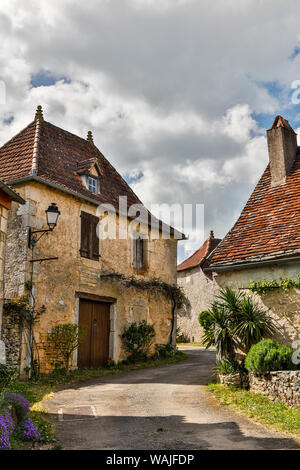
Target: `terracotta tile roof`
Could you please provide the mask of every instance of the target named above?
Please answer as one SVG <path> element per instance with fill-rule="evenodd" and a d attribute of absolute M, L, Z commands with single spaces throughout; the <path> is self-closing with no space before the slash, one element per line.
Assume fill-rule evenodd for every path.
<path fill-rule="evenodd" d="M 300 157 L 299 150 L 292 168 L 284 184 L 271 187 L 271 177 L 269 164 L 267 167 L 236 223 L 216 249 L 211 259 L 211 265 L 233 264 L 241 262 L 292 256 L 300 252 Z"/>
<path fill-rule="evenodd" d="M 33 148 L 34 136 L 35 138 L 36 123 L 32 122 L 8 142 L 0 148 L 0 178 L 5 181 L 7 181 L 26 176 L 31 174 L 32 168 Z"/>
<path fill-rule="evenodd" d="M 212 236 L 206 239 L 202 246 L 192 254 L 192 255 L 177 266 L 177 271 L 181 271 L 190 269 L 199 266 L 204 267 L 208 267 L 209 263 L 205 261 L 207 261 L 207 257 L 218 245 L 221 241 L 221 239 L 215 238 Z"/>
<path fill-rule="evenodd" d="M 99 150 L 90 140 L 83 139 L 44 120 L 40 109 L 34 121 L 0 148 L 0 178 L 5 182 L 13 182 L 24 177 L 38 177 L 46 183 L 53 183 L 60 186 L 60 188 L 71 191 L 80 197 L 84 197 L 99 203 L 106 203 L 111 204 L 118 210 L 119 204 L 119 196 L 127 196 L 128 207 L 134 204 L 142 204 L 140 200 L 130 187 Z M 96 161 L 101 172 L 100 185 L 100 193 L 96 195 L 87 189 L 80 177 L 80 173 L 90 169 Z M 160 221 L 160 227 L 169 227 Z"/>

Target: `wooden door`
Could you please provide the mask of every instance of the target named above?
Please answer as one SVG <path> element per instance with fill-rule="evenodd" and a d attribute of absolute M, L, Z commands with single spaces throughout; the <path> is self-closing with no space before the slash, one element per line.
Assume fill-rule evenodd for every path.
<path fill-rule="evenodd" d="M 79 325 L 86 325 L 87 331 L 84 342 L 78 347 L 78 367 L 83 368 L 95 368 L 104 366 L 108 359 L 109 355 L 109 344 L 110 322 L 110 304 L 103 302 L 96 302 L 82 299 L 80 300 L 79 317 Z"/>

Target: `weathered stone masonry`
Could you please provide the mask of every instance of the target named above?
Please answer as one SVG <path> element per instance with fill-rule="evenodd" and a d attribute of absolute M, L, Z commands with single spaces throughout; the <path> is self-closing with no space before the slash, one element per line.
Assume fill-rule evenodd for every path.
<path fill-rule="evenodd" d="M 264 395 L 273 401 L 277 400 L 285 403 L 289 406 L 300 406 L 300 371 L 274 371 L 262 376 L 256 376 L 251 373 L 249 374 L 250 384 L 250 389 L 255 393 L 259 393 Z"/>
<path fill-rule="evenodd" d="M 111 336 L 110 347 L 111 355 L 116 361 L 125 357 L 119 336 L 124 328 L 134 321 L 146 320 L 155 326 L 157 343 L 163 344 L 168 342 L 172 324 L 172 303 L 165 295 L 122 286 L 116 281 L 101 279 L 102 272 L 119 272 L 129 277 L 136 274 L 132 268 L 131 257 L 131 240 L 103 240 L 100 244 L 101 257 L 98 261 L 82 258 L 79 253 L 80 241 L 80 214 L 81 210 L 95 214 L 96 207 L 66 194 L 37 183 L 31 183 L 17 188 L 27 202 L 20 210 L 16 206 L 10 215 L 8 227 L 8 241 L 5 266 L 6 275 L 5 298 L 13 298 L 23 294 L 25 282 L 30 280 L 31 271 L 30 252 L 27 248 L 28 227 L 39 229 L 45 226 L 45 210 L 52 201 L 56 202 L 61 212 L 59 222 L 54 231 L 40 241 L 34 251 L 34 258 L 53 256 L 58 256 L 58 260 L 41 263 L 34 263 L 33 283 L 37 309 L 45 304 L 46 310 L 35 327 L 35 336 L 38 346 L 42 372 L 49 371 L 54 358 L 47 348 L 47 335 L 51 328 L 59 323 L 78 322 L 78 310 L 79 300 L 76 296 L 77 291 L 117 299 L 111 310 Z M 158 277 L 171 284 L 176 284 L 177 241 L 173 239 L 160 239 L 149 240 L 148 247 L 149 266 L 147 271 L 142 278 Z M 27 367 L 26 356 L 25 337 L 21 343 L 22 356 L 22 368 Z M 14 343 L 17 347 L 18 331 L 13 332 Z M 13 361 L 17 359 L 17 353 L 13 352 Z M 72 365 L 76 367 L 76 353 Z M 5 329 L 10 328 L 7 321 Z"/>

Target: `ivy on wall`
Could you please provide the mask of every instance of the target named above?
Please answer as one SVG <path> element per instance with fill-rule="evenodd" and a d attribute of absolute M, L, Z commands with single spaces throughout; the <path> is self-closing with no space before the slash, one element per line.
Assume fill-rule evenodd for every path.
<path fill-rule="evenodd" d="M 123 285 L 127 287 L 133 287 L 137 289 L 148 291 L 155 293 L 159 292 L 163 293 L 166 297 L 170 299 L 172 303 L 172 323 L 171 330 L 169 336 L 169 342 L 171 345 L 175 331 L 176 319 L 175 314 L 176 308 L 181 308 L 183 305 L 188 304 L 188 300 L 185 295 L 182 289 L 176 285 L 170 284 L 164 281 L 159 278 L 154 277 L 148 280 L 138 278 L 134 276 L 127 277 L 123 274 L 113 272 L 109 273 L 102 273 L 101 278 L 116 280 Z"/>
<path fill-rule="evenodd" d="M 271 291 L 274 289 L 285 289 L 300 288 L 300 276 L 298 276 L 298 280 L 294 280 L 289 278 L 280 279 L 280 281 L 273 280 L 267 281 L 268 280 L 255 281 L 251 281 L 250 285 L 249 286 L 249 290 L 256 293 L 261 294 Z"/>
<path fill-rule="evenodd" d="M 187 299 L 182 289 L 176 285 L 173 285 L 154 277 L 148 280 L 140 279 L 135 276 L 126 277 L 125 275 L 118 273 L 113 272 L 111 273 L 105 273 L 101 274 L 101 278 L 114 279 L 118 281 L 125 286 L 129 287 L 133 287 L 137 289 L 150 291 L 155 292 L 162 292 L 168 298 L 173 301 L 177 308 L 182 307 L 186 302 L 187 304 Z"/>
<path fill-rule="evenodd" d="M 45 306 L 41 306 L 40 308 L 36 309 L 34 305 L 35 300 L 32 294 L 32 287 L 26 282 L 25 289 L 30 292 L 19 297 L 7 300 L 5 300 L 3 307 L 3 315 L 9 317 L 10 324 L 15 326 L 20 329 L 21 334 L 25 332 L 25 337 L 28 349 L 30 353 L 30 365 L 27 371 L 30 377 L 40 375 L 40 368 L 38 350 L 34 334 L 34 327 L 40 317 L 45 311 Z M 5 338 L 9 341 L 9 338 Z"/>

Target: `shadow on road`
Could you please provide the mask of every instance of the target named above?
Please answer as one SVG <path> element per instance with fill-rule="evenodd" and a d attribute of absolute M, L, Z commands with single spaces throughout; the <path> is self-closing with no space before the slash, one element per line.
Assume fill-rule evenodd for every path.
<path fill-rule="evenodd" d="M 50 420 L 55 422 L 58 437 L 66 449 L 109 449 L 122 450 L 126 449 L 149 450 L 172 450 L 243 449 L 272 450 L 279 449 L 299 449 L 297 442 L 290 438 L 256 437 L 247 436 L 242 433 L 236 422 L 224 422 L 205 424 L 186 422 L 182 416 L 175 415 L 146 417 L 130 416 L 94 416 L 92 411 L 87 408 L 76 414 L 70 409 L 61 416 L 62 421 L 58 421 L 58 414 L 49 415 Z"/>

